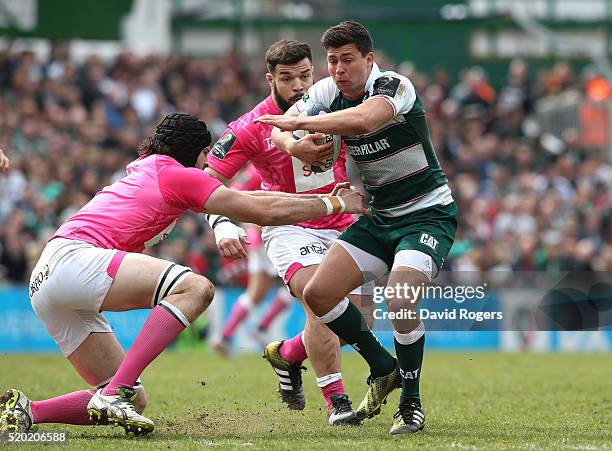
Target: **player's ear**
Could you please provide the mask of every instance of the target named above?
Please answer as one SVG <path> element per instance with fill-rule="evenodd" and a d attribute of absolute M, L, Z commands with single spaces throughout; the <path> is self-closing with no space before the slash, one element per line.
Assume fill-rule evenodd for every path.
<path fill-rule="evenodd" d="M 274 80 L 274 77 L 270 72 L 266 73 L 266 79 L 271 88 Z"/>
<path fill-rule="evenodd" d="M 368 54 L 366 56 L 366 60 L 368 64 L 372 64 L 374 59 L 374 57 L 373 52 L 368 52 Z"/>

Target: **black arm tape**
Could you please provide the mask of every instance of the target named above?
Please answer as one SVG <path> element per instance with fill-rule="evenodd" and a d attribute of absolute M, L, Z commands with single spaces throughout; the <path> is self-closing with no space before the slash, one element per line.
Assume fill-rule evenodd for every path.
<path fill-rule="evenodd" d="M 234 223 L 227 218 L 220 216 L 215 220 L 211 226 L 213 230 L 214 230 L 216 226 L 220 225 L 220 224 L 228 222 L 233 224 Z"/>

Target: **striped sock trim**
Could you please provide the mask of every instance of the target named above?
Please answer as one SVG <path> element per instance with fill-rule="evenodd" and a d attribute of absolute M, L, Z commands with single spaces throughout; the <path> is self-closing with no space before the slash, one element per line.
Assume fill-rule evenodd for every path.
<path fill-rule="evenodd" d="M 340 372 L 336 373 L 334 373 L 326 375 L 321 377 L 317 377 L 316 380 L 318 387 L 323 388 L 330 384 L 340 380 L 342 380 L 342 376 Z"/>
<path fill-rule="evenodd" d="M 425 333 L 424 323 L 421 321 L 417 327 L 411 332 L 403 334 L 397 332 L 397 331 L 393 330 L 393 334 L 396 341 L 402 345 L 408 345 L 412 344 L 420 339 Z"/>
<path fill-rule="evenodd" d="M 184 327 L 189 327 L 190 323 L 183 313 L 179 308 L 172 304 L 168 302 L 164 299 L 159 304 L 160 307 L 162 307 L 174 316 L 179 322 L 183 324 Z"/>
<path fill-rule="evenodd" d="M 331 310 L 327 313 L 319 318 L 323 323 L 328 323 L 335 320 L 341 316 L 345 312 L 348 307 L 350 301 L 346 298 L 344 298 Z"/>

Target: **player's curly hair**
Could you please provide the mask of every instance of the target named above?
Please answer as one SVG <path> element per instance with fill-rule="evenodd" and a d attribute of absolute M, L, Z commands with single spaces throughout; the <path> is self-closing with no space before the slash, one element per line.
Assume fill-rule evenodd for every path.
<path fill-rule="evenodd" d="M 173 158 L 186 167 L 194 167 L 200 154 L 203 149 L 211 144 L 212 138 L 204 122 L 189 114 L 177 113 L 173 113 L 166 116 L 157 126 L 154 135 L 142 141 L 138 147 L 138 153 L 141 157 L 153 154 L 161 154 L 169 156 Z"/>

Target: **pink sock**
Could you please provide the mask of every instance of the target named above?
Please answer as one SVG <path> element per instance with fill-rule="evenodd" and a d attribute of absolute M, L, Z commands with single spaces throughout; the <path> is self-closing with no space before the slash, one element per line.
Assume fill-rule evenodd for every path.
<path fill-rule="evenodd" d="M 306 359 L 307 357 L 306 349 L 305 348 L 302 337 L 303 331 L 298 334 L 290 339 L 283 342 L 279 350 L 279 353 L 282 358 L 291 364 L 300 363 Z"/>
<path fill-rule="evenodd" d="M 95 391 L 89 390 L 80 390 L 49 399 L 45 400 L 31 402 L 32 417 L 35 424 L 46 423 L 55 423 L 79 425 L 84 425 L 95 424 L 89 420 L 89 416 L 87 412 L 87 406 L 91 398 Z"/>
<path fill-rule="evenodd" d="M 289 305 L 283 294 L 277 293 L 272 303 L 266 312 L 260 323 L 258 327 L 261 330 L 267 330 L 274 319 L 288 307 Z M 283 290 L 285 288 L 280 288 Z"/>
<path fill-rule="evenodd" d="M 247 317 L 251 310 L 250 298 L 245 293 L 240 296 L 234 305 L 222 333 L 223 340 L 228 340 L 232 338 L 237 328 Z"/>
<path fill-rule="evenodd" d="M 332 406 L 331 396 L 345 394 L 346 392 L 343 383 L 342 379 L 333 382 L 323 387 L 320 387 L 326 402 L 328 412 Z"/>
<path fill-rule="evenodd" d="M 137 379 L 148 365 L 165 349 L 173 342 L 189 323 L 179 309 L 163 300 L 159 305 L 154 308 L 110 383 L 103 389 L 102 394 L 107 395 L 115 395 L 117 387 L 133 387 Z"/>

